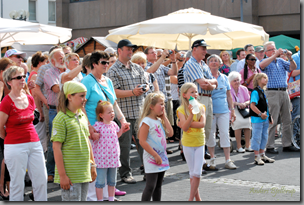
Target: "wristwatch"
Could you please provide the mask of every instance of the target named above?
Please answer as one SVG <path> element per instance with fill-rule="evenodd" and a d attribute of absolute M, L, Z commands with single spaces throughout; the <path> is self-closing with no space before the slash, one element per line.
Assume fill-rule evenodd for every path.
<path fill-rule="evenodd" d="M 260 118 L 262 114 L 262 113 L 261 111 L 258 115 Z"/>

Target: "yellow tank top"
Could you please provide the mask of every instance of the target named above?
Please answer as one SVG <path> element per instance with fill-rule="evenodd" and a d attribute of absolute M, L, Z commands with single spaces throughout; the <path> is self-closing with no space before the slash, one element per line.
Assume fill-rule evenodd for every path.
<path fill-rule="evenodd" d="M 182 142 L 181 140 L 183 146 L 192 147 L 197 147 L 205 145 L 205 133 L 204 128 L 191 128 L 191 127 L 186 131 L 187 132 L 183 131 L 182 140 Z M 180 106 L 177 110 L 177 118 L 179 118 L 179 112 L 183 114 L 185 117 L 185 113 L 184 106 Z M 193 117 L 193 121 L 198 122 L 197 115 L 194 115 Z M 205 109 L 205 105 L 200 104 L 200 109 Z"/>

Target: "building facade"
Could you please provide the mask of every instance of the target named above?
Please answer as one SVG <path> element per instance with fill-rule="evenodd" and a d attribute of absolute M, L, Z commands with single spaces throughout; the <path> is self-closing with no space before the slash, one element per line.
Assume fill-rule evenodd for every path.
<path fill-rule="evenodd" d="M 56 27 L 56 0 L 0 0 L 0 4 L 1 18 L 4 18 L 11 19 L 10 15 L 13 11 L 17 12 L 21 10 L 24 10 L 29 12 L 29 17 L 25 20 L 32 22 L 51 25 L 55 25 Z M 15 18 L 19 18 L 16 15 L 15 16 Z"/>
<path fill-rule="evenodd" d="M 213 15 L 220 16 L 236 20 L 241 20 L 241 12 L 240 1 L 243 1 L 243 21 L 249 23 L 263 26 L 264 30 L 271 36 L 282 34 L 300 39 L 300 0 L 247 0 L 247 3 L 243 0 L 56 0 L 56 25 L 74 29 L 72 39 L 82 36 L 88 38 L 92 36 L 106 36 L 109 30 L 142 21 L 166 15 L 177 10 L 189 8 L 191 7 L 209 12 Z"/>

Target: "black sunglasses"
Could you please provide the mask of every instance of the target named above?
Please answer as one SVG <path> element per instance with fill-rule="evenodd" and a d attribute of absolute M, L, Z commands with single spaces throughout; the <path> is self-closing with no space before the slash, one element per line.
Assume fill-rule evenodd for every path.
<path fill-rule="evenodd" d="M 181 62 L 185 60 L 183 59 L 176 59 Z"/>
<path fill-rule="evenodd" d="M 22 58 L 22 56 L 18 55 L 13 55 L 17 58 Z"/>
<path fill-rule="evenodd" d="M 26 77 L 26 75 L 22 75 L 18 76 L 10 79 L 12 80 L 16 79 L 19 80 L 23 78 L 25 79 Z"/>
<path fill-rule="evenodd" d="M 109 61 L 100 61 L 101 64 L 104 65 L 108 64 L 109 66 Z"/>
<path fill-rule="evenodd" d="M 256 61 L 256 59 L 247 59 L 251 61 Z"/>

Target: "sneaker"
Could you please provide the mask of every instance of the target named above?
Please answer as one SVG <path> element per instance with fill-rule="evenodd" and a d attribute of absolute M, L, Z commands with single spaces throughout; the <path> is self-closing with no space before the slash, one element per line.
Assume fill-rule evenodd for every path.
<path fill-rule="evenodd" d="M 115 189 L 115 196 L 123 196 L 127 193 L 124 191 L 120 191 L 119 189 Z"/>
<path fill-rule="evenodd" d="M 236 169 L 237 168 L 231 159 L 229 159 L 229 161 L 225 163 L 225 168 L 230 169 Z"/>
<path fill-rule="evenodd" d="M 241 147 L 242 148 L 237 149 L 236 151 L 239 153 L 245 153 L 246 150 Z"/>
<path fill-rule="evenodd" d="M 128 177 L 123 177 L 121 180 L 126 183 L 131 184 L 135 184 L 136 182 L 136 180 L 131 176 L 126 176 Z"/>
<path fill-rule="evenodd" d="M 264 165 L 264 162 L 262 161 L 260 156 L 256 157 L 255 158 L 255 164 L 260 165 Z"/>
<path fill-rule="evenodd" d="M 245 151 L 248 152 L 254 152 L 254 151 L 250 146 L 249 148 L 245 148 Z"/>
<path fill-rule="evenodd" d="M 136 148 L 136 145 L 131 143 L 131 149 Z"/>
<path fill-rule="evenodd" d="M 214 166 L 216 166 L 215 159 L 216 158 L 211 158 L 210 163 L 209 161 L 210 166 L 216 167 Z"/>
<path fill-rule="evenodd" d="M 219 169 L 214 166 L 208 165 L 210 164 L 205 163 L 203 166 L 203 170 L 208 171 L 219 171 L 217 170 Z"/>
<path fill-rule="evenodd" d="M 270 158 L 265 155 L 263 155 L 262 157 L 261 155 L 261 160 L 265 163 L 271 163 L 275 162 L 275 160 Z"/>

